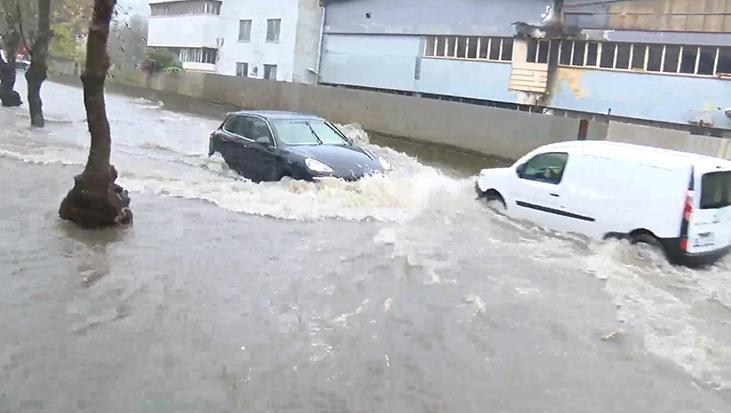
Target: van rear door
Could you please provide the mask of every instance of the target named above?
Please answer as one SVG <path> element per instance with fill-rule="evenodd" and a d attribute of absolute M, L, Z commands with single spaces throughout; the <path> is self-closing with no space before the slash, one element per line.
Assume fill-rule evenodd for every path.
<path fill-rule="evenodd" d="M 731 245 L 731 170 L 722 170 L 703 173 L 698 179 L 696 188 L 700 187 L 700 193 L 692 211 L 688 228 L 687 252 L 691 254 L 705 253 L 721 249 Z"/>

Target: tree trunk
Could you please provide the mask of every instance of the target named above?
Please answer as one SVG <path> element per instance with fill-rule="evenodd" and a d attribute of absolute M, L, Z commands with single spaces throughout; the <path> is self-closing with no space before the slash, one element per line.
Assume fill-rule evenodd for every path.
<path fill-rule="evenodd" d="M 14 89 L 16 81 L 16 67 L 15 69 L 17 48 L 20 41 L 19 35 L 12 31 L 5 36 L 5 50 L 8 61 L 5 61 L 0 54 L 0 103 L 5 107 L 13 107 L 20 106 L 22 103 L 20 96 Z"/>
<path fill-rule="evenodd" d="M 104 96 L 104 85 L 109 65 L 109 58 L 107 50 L 110 23 L 116 0 L 95 0 L 94 10 L 87 43 L 87 57 L 85 69 L 81 77 L 84 90 L 84 98 L 91 141 L 90 151 L 86 166 L 82 174 L 76 177 L 74 186 L 62 202 L 59 212 L 60 218 L 72 221 L 86 228 L 95 228 L 132 223 L 132 213 L 129 207 L 130 201 L 126 191 L 115 183 L 117 176 L 116 169 L 110 164 L 111 146 L 110 128 L 106 112 Z"/>
<path fill-rule="evenodd" d="M 47 65 L 48 51 L 51 33 L 50 26 L 50 4 L 51 0 L 38 0 L 39 7 L 38 20 L 38 30 L 37 35 L 31 50 L 31 63 L 26 73 L 29 110 L 31 118 L 31 125 L 37 127 L 43 127 L 45 124 L 42 108 L 42 102 L 40 94 L 42 83 L 47 79 Z"/>

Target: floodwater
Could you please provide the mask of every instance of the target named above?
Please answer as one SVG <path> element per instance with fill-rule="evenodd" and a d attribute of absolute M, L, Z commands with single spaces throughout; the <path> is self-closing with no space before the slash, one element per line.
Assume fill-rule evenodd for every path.
<path fill-rule="evenodd" d="M 380 137 L 368 145 L 396 167 L 392 174 L 352 183 L 334 181 L 318 185 L 292 181 L 256 185 L 232 174 L 219 158 L 206 158 L 207 137 L 220 120 L 168 110 L 162 103 L 118 95 L 107 98 L 114 142 L 113 160 L 120 173 L 120 183 L 131 191 L 136 226 L 125 230 L 82 231 L 57 219 L 57 206 L 84 163 L 88 144 L 80 89 L 49 83 L 44 88 L 47 129 L 30 130 L 25 109 L 0 109 L 0 307 L 0 412 L 231 412 L 236 411 L 335 412 L 731 412 L 731 260 L 702 271 L 671 267 L 658 257 L 643 255 L 621 242 L 599 243 L 544 231 L 491 213 L 474 197 L 472 177 L 485 159 Z M 367 142 L 368 134 L 350 124 L 345 131 L 359 141 Z"/>

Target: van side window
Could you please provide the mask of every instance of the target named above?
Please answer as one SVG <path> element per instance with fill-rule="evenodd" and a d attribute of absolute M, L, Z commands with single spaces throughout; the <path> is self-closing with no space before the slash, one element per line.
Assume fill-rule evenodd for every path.
<path fill-rule="evenodd" d="M 557 185 L 561 182 L 568 159 L 568 153 L 545 153 L 537 155 L 521 166 L 519 176 L 523 179 L 537 181 Z"/>

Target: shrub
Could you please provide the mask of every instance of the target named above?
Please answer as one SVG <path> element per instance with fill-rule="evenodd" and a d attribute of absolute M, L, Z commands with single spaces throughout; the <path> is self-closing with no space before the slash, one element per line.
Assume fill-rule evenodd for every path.
<path fill-rule="evenodd" d="M 143 69 L 151 73 L 162 71 L 179 72 L 183 70 L 182 65 L 178 58 L 174 53 L 167 49 L 157 49 L 151 48 L 146 52 L 145 61 L 143 64 Z"/>

